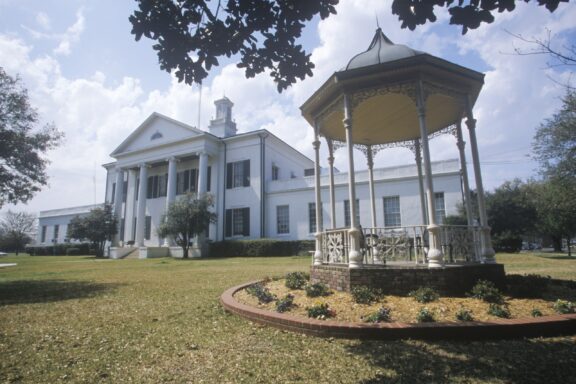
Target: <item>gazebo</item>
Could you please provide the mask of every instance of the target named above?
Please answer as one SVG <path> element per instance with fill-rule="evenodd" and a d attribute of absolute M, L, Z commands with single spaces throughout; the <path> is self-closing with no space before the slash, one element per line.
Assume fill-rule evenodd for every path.
<path fill-rule="evenodd" d="M 333 74 L 300 108 L 304 117 L 314 128 L 316 219 L 315 248 L 311 280 L 325 282 L 335 289 L 349 290 L 354 284 L 386 286 L 385 281 L 398 281 L 398 273 L 404 276 L 402 280 L 408 289 L 411 281 L 434 286 L 446 291 L 459 291 L 464 279 L 488 278 L 497 282 L 502 281 L 504 274 L 502 266 L 495 263 L 486 214 L 473 108 L 483 84 L 483 74 L 400 44 L 393 44 L 378 27 L 367 50 L 353 57 L 344 69 Z M 378 152 L 391 147 L 406 147 L 413 151 L 418 171 L 421 218 L 421 225 L 406 227 L 379 226 L 376 213 L 373 178 L 373 158 Z M 455 134 L 460 157 L 464 202 L 467 215 L 467 226 L 444 226 L 435 216 L 435 198 L 429 144 L 430 138 L 443 134 Z M 345 146 L 349 165 L 348 193 L 350 202 L 356 202 L 353 148 L 357 148 L 366 155 L 368 171 L 371 206 L 371 228 L 359 228 L 356 203 L 349 203 L 350 228 L 335 228 L 334 151 Z M 323 228 L 319 151 L 321 137 L 325 138 L 329 155 L 330 228 Z M 463 119 L 468 129 L 477 195 L 477 212 L 473 212 L 467 175 L 465 149 L 462 127 Z"/>

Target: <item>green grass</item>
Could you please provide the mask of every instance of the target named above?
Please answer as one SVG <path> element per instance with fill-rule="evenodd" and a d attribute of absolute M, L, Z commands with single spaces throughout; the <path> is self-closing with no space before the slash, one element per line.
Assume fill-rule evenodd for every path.
<path fill-rule="evenodd" d="M 0 263 L 17 262 L 17 267 L 0 268 L 0 382 L 45 383 L 73 382 L 202 383 L 380 383 L 429 383 L 434 382 L 477 383 L 568 383 L 576 376 L 576 337 L 571 337 L 482 342 L 426 342 L 410 340 L 393 342 L 323 339 L 295 334 L 257 325 L 224 312 L 217 301 L 220 295 L 227 287 L 268 276 L 279 276 L 291 271 L 308 271 L 310 261 L 308 257 L 278 258 L 237 258 L 182 261 L 170 259 L 135 260 L 99 260 L 87 257 L 47 257 L 9 256 L 0 259 Z M 576 260 L 519 254 L 515 255 L 498 255 L 497 261 L 505 263 L 507 272 L 548 274 L 555 278 L 576 279 Z"/>

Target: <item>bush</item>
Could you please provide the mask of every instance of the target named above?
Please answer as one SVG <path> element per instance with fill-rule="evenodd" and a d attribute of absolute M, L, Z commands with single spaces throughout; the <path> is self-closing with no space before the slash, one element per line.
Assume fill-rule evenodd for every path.
<path fill-rule="evenodd" d="M 433 312 L 428 309 L 429 308 L 424 307 L 419 310 L 417 314 L 416 319 L 418 323 L 433 322 L 435 322 L 435 320 Z"/>
<path fill-rule="evenodd" d="M 504 231 L 498 234 L 494 234 L 491 236 L 494 249 L 497 252 L 516 253 L 520 251 L 522 247 L 522 237 L 509 231 Z"/>
<path fill-rule="evenodd" d="M 511 315 L 509 310 L 507 306 L 506 305 L 502 305 L 495 303 L 491 303 L 487 313 L 494 316 L 501 318 L 510 318 Z"/>
<path fill-rule="evenodd" d="M 286 312 L 287 311 L 291 309 L 294 305 L 293 300 L 294 302 L 294 296 L 290 294 L 288 294 L 283 298 L 276 301 L 276 311 L 280 313 Z"/>
<path fill-rule="evenodd" d="M 386 307 L 381 307 L 378 311 L 374 312 L 367 316 L 363 318 L 364 322 L 374 323 L 387 322 L 391 321 L 391 309 Z"/>
<path fill-rule="evenodd" d="M 253 296 L 255 296 L 259 301 L 259 303 L 269 303 L 275 300 L 276 299 L 274 295 L 264 286 L 260 283 L 257 283 L 250 286 L 246 289 L 247 292 Z"/>
<path fill-rule="evenodd" d="M 75 256 L 80 255 L 82 254 L 80 249 L 78 248 L 68 248 L 66 251 L 66 255 L 71 255 Z"/>
<path fill-rule="evenodd" d="M 285 241 L 266 239 L 259 239 L 257 240 L 247 240 L 227 241 L 213 242 L 209 244 L 209 252 L 212 257 L 245 257 L 276 256 L 294 256 L 306 251 L 314 248 L 314 241 L 310 240 L 290 241 Z"/>
<path fill-rule="evenodd" d="M 90 255 L 95 254 L 90 251 L 90 243 L 59 243 L 61 244 L 49 245 L 27 245 L 25 248 L 25 252 L 33 256 L 50 256 L 54 255 L 58 256 L 71 255 Z M 69 249 L 74 249 L 71 254 L 68 251 Z"/>
<path fill-rule="evenodd" d="M 315 319 L 326 320 L 324 319 L 335 317 L 336 315 L 335 311 L 331 309 L 327 303 L 322 303 L 311 307 L 308 307 L 307 310 L 308 317 L 315 318 Z"/>
<path fill-rule="evenodd" d="M 426 303 L 436 301 L 440 297 L 438 293 L 433 288 L 427 287 L 421 287 L 416 290 L 409 292 L 409 296 L 415 299 L 417 302 L 422 303 Z"/>
<path fill-rule="evenodd" d="M 507 280 L 508 290 L 511 295 L 517 297 L 536 298 L 541 297 L 547 290 L 551 280 L 550 276 L 543 276 L 535 274 L 529 274 L 527 275 L 508 275 Z"/>
<path fill-rule="evenodd" d="M 308 282 L 309 278 L 309 274 L 308 274 L 304 272 L 291 272 L 286 275 L 286 277 L 285 286 L 290 289 L 303 289 L 304 287 Z"/>
<path fill-rule="evenodd" d="M 570 314 L 575 312 L 575 304 L 569 301 L 563 300 L 558 299 L 554 304 L 553 307 L 556 312 L 560 314 Z"/>
<path fill-rule="evenodd" d="M 378 289 L 365 286 L 360 286 L 356 287 L 353 287 L 350 292 L 352 296 L 354 301 L 359 304 L 369 304 L 377 301 L 383 296 L 382 291 Z"/>
<path fill-rule="evenodd" d="M 539 309 L 535 308 L 533 310 L 532 308 L 531 315 L 533 317 L 542 317 L 543 315 L 542 313 Z"/>
<path fill-rule="evenodd" d="M 478 280 L 474 286 L 468 296 L 478 299 L 491 303 L 502 303 L 503 299 L 502 293 L 496 287 L 493 282 L 485 280 Z"/>
<path fill-rule="evenodd" d="M 321 283 L 316 283 L 314 284 L 310 284 L 305 287 L 306 295 L 308 297 L 314 297 L 327 296 L 333 293 L 331 291 L 325 284 Z"/>
<path fill-rule="evenodd" d="M 467 309 L 462 307 L 457 311 L 455 316 L 457 320 L 462 321 L 472 321 L 474 320 L 471 311 Z"/>

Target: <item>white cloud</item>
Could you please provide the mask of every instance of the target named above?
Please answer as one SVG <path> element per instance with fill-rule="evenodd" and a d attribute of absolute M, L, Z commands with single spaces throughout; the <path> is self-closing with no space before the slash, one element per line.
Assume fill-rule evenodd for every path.
<path fill-rule="evenodd" d="M 42 12 L 39 12 L 36 16 L 36 20 L 37 24 L 45 30 L 50 30 L 51 28 L 51 21 L 49 17 L 46 13 Z"/>
<path fill-rule="evenodd" d="M 79 10 L 76 15 L 76 20 L 74 24 L 67 29 L 65 33 L 61 37 L 58 47 L 54 50 L 54 54 L 69 55 L 71 51 L 71 46 L 75 43 L 79 41 L 81 35 L 84 30 L 85 26 L 85 19 L 82 10 Z"/>

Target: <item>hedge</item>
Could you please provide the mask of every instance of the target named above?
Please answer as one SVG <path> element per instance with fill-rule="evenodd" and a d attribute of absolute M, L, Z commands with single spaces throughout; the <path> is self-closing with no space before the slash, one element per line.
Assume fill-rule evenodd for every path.
<path fill-rule="evenodd" d="M 95 251 L 91 249 L 89 243 L 63 243 L 65 244 L 45 245 L 27 245 L 25 248 L 25 252 L 33 256 L 50 256 L 54 255 L 58 256 L 69 255 L 93 255 Z"/>
<path fill-rule="evenodd" d="M 314 250 L 314 240 L 285 241 L 266 239 L 260 239 L 258 240 L 246 240 L 228 241 L 214 242 L 209 244 L 209 251 L 210 257 L 232 257 L 245 256 L 249 257 L 272 256 L 290 256 L 308 254 L 308 251 Z"/>

